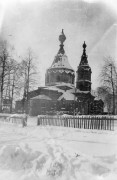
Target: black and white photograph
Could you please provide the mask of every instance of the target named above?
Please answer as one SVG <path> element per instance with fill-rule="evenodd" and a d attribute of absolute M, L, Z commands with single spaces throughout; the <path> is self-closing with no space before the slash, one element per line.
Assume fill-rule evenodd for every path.
<path fill-rule="evenodd" d="M 117 0 L 0 0 L 0 180 L 117 180 Z"/>

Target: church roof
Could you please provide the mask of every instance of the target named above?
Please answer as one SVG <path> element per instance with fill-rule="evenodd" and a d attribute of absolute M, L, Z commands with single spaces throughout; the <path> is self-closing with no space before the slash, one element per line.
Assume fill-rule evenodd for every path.
<path fill-rule="evenodd" d="M 71 66 L 68 61 L 68 57 L 64 54 L 57 54 L 55 57 L 55 58 L 51 66 L 51 68 L 62 68 L 69 69 L 74 71 L 72 67 Z"/>
<path fill-rule="evenodd" d="M 71 93 L 75 93 L 73 94 L 78 93 L 81 94 L 79 93 L 83 94 L 81 93 L 87 94 L 91 92 L 89 91 L 82 91 L 74 87 L 75 88 L 73 88 L 69 90 L 67 90 Z"/>
<path fill-rule="evenodd" d="M 47 89 L 48 90 L 61 92 L 63 93 L 65 91 L 61 89 L 56 87 L 57 86 L 47 86 L 43 89 Z"/>
<path fill-rule="evenodd" d="M 44 89 L 46 89 L 54 91 L 62 92 L 63 93 L 65 91 L 71 90 L 72 93 L 73 90 L 71 89 L 74 89 L 74 85 L 73 85 L 69 83 L 66 83 L 62 82 L 60 83 L 56 83 L 56 85 L 52 86 L 45 86 Z"/>
<path fill-rule="evenodd" d="M 71 66 L 68 61 L 68 57 L 66 56 L 63 43 L 66 39 L 66 37 L 62 29 L 62 32 L 60 36 L 59 35 L 59 40 L 61 44 L 60 43 L 60 48 L 56 56 L 55 57 L 53 62 L 50 68 L 62 68 L 69 69 L 73 71 L 74 71 L 72 67 Z"/>
<path fill-rule="evenodd" d="M 45 95 L 40 95 L 36 96 L 30 99 L 35 99 L 48 100 L 53 100 L 51 98 Z"/>
<path fill-rule="evenodd" d="M 70 100 L 74 101 L 75 99 L 75 95 L 71 93 L 68 91 L 64 92 L 58 99 L 59 100 L 65 99 L 66 100 Z"/>
<path fill-rule="evenodd" d="M 66 83 L 62 82 L 57 84 L 56 82 L 56 87 L 60 88 L 61 89 L 66 90 L 73 89 L 74 88 L 74 84 Z"/>

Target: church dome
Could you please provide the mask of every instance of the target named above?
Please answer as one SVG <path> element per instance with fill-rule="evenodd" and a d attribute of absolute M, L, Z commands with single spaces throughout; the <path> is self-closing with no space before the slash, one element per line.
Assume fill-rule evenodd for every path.
<path fill-rule="evenodd" d="M 74 84 L 74 77 L 75 79 L 74 71 L 70 65 L 68 61 L 68 57 L 66 56 L 63 43 L 66 39 L 66 37 L 62 29 L 62 32 L 60 36 L 59 37 L 60 44 L 60 48 L 56 56 L 55 57 L 53 62 L 50 68 L 48 70 L 47 68 L 45 79 L 45 85 L 56 85 L 61 83 L 65 83 Z"/>
<path fill-rule="evenodd" d="M 68 61 L 68 57 L 64 54 L 57 54 L 55 57 L 54 61 L 51 66 L 51 68 L 63 68 L 71 70 L 73 70 Z"/>

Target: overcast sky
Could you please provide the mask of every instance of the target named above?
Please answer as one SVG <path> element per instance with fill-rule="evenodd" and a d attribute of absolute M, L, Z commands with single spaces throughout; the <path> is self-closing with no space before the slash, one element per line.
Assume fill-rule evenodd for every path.
<path fill-rule="evenodd" d="M 117 24 L 117 5 L 116 0 L 87 0 L 83 1 L 79 0 L 15 0 L 8 1 L 2 0 L 0 2 L 0 33 L 2 38 L 6 39 L 13 45 L 14 45 L 17 56 L 22 56 L 25 52 L 28 47 L 32 48 L 37 57 L 37 66 L 41 74 L 41 84 L 44 85 L 45 75 L 46 69 L 50 67 L 59 49 L 59 43 L 58 38 L 63 28 L 67 39 L 64 44 L 64 48 L 69 61 L 74 70 L 76 71 L 80 61 L 82 53 L 82 45 L 84 41 L 86 41 L 87 47 L 88 62 L 91 67 L 92 71 L 92 88 L 95 89 L 99 84 L 97 80 L 103 61 L 103 56 L 111 56 L 115 59 L 117 59 L 117 52 L 114 50 L 117 49 Z"/>

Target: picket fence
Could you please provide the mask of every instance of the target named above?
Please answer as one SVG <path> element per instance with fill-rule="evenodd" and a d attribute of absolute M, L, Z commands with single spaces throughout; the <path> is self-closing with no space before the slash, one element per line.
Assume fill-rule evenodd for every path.
<path fill-rule="evenodd" d="M 7 114 L 0 114 L 0 122 L 9 122 L 9 116 L 11 115 Z"/>
<path fill-rule="evenodd" d="M 44 116 L 40 116 L 40 114 L 37 119 L 37 123 L 38 127 L 40 125 L 47 126 L 45 125 L 54 126 L 59 126 L 68 127 L 77 128 L 90 129 L 107 130 L 114 130 L 114 121 L 116 120 L 114 116 L 46 116 L 48 115 Z"/>
<path fill-rule="evenodd" d="M 20 125 L 25 126 L 24 123 L 26 122 L 22 121 L 25 119 L 24 118 L 22 115 L 12 114 L 14 115 L 8 114 L 0 114 L 0 122 L 2 123 L 9 124 Z"/>

